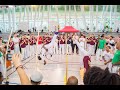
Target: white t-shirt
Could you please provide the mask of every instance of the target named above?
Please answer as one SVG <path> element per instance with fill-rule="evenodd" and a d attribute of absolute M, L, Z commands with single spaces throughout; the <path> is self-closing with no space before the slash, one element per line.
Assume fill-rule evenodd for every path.
<path fill-rule="evenodd" d="M 13 37 L 13 42 L 18 44 L 15 44 L 15 47 L 19 47 L 19 38 L 17 37 Z"/>
<path fill-rule="evenodd" d="M 13 37 L 13 42 L 15 43 L 19 43 L 19 38 L 17 37 Z"/>
<path fill-rule="evenodd" d="M 55 42 L 55 44 L 58 44 L 58 39 L 56 39 Z"/>
<path fill-rule="evenodd" d="M 114 40 L 110 40 L 109 42 L 110 44 L 114 44 L 115 43 Z"/>
<path fill-rule="evenodd" d="M 73 44 L 77 44 L 75 42 L 75 38 L 77 40 L 80 38 L 77 36 L 73 36 L 72 41 L 73 39 Z"/>
<path fill-rule="evenodd" d="M 114 55 L 109 52 L 105 51 L 104 50 L 103 55 L 106 61 L 108 61 L 113 58 Z"/>
<path fill-rule="evenodd" d="M 115 46 L 111 46 L 110 44 L 115 44 L 114 40 L 110 40 L 109 43 L 109 45 L 113 51 L 114 49 Z"/>
<path fill-rule="evenodd" d="M 80 46 L 83 47 L 84 47 L 85 43 L 85 38 L 79 38 Z"/>

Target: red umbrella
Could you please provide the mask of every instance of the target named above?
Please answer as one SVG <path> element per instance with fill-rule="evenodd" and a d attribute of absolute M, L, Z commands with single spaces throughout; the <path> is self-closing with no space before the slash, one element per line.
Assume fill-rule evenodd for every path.
<path fill-rule="evenodd" d="M 77 30 L 71 26 L 65 26 L 63 29 L 58 31 L 59 32 L 79 32 L 79 30 Z"/>

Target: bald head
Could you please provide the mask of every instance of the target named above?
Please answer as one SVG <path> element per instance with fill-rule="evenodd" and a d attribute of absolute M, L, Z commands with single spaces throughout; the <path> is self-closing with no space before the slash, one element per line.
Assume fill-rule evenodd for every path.
<path fill-rule="evenodd" d="M 68 78 L 67 85 L 78 85 L 78 79 L 74 76 L 72 76 Z"/>

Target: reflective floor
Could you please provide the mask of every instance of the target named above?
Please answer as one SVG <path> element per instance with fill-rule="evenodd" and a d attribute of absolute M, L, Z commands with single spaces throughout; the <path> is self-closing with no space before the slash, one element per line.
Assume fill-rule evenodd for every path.
<path fill-rule="evenodd" d="M 43 65 L 43 60 L 41 60 L 36 63 L 36 59 L 35 58 L 37 57 L 33 56 L 27 59 L 22 62 L 23 64 L 26 68 L 25 70 L 28 76 L 30 77 L 30 76 L 35 69 L 40 70 L 42 72 L 43 76 L 43 80 L 41 84 L 43 85 L 47 84 L 48 85 L 65 85 L 64 79 L 66 68 L 66 56 L 64 55 L 53 55 L 53 57 L 48 60 L 47 59 L 47 64 L 45 65 Z M 83 67 L 82 62 L 82 56 L 78 55 L 68 55 L 68 77 L 73 75 L 77 77 L 79 82 L 79 85 L 83 85 L 83 81 L 81 76 L 80 73 L 80 67 Z M 20 84 L 20 80 L 17 72 L 16 71 L 10 75 L 9 76 L 9 82 L 12 84 Z M 91 66 L 98 66 L 104 69 L 107 66 L 105 66 L 103 61 L 97 61 L 95 60 L 95 56 L 92 56 L 91 59 Z M 14 68 L 10 70 L 6 73 L 9 73 L 10 74 L 13 70 L 14 72 Z"/>

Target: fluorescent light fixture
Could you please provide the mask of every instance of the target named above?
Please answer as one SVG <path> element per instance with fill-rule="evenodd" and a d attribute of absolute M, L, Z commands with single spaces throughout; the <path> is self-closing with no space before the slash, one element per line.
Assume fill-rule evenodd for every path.
<path fill-rule="evenodd" d="M 8 5 L 9 8 L 13 8 L 15 6 L 11 5 Z"/>

